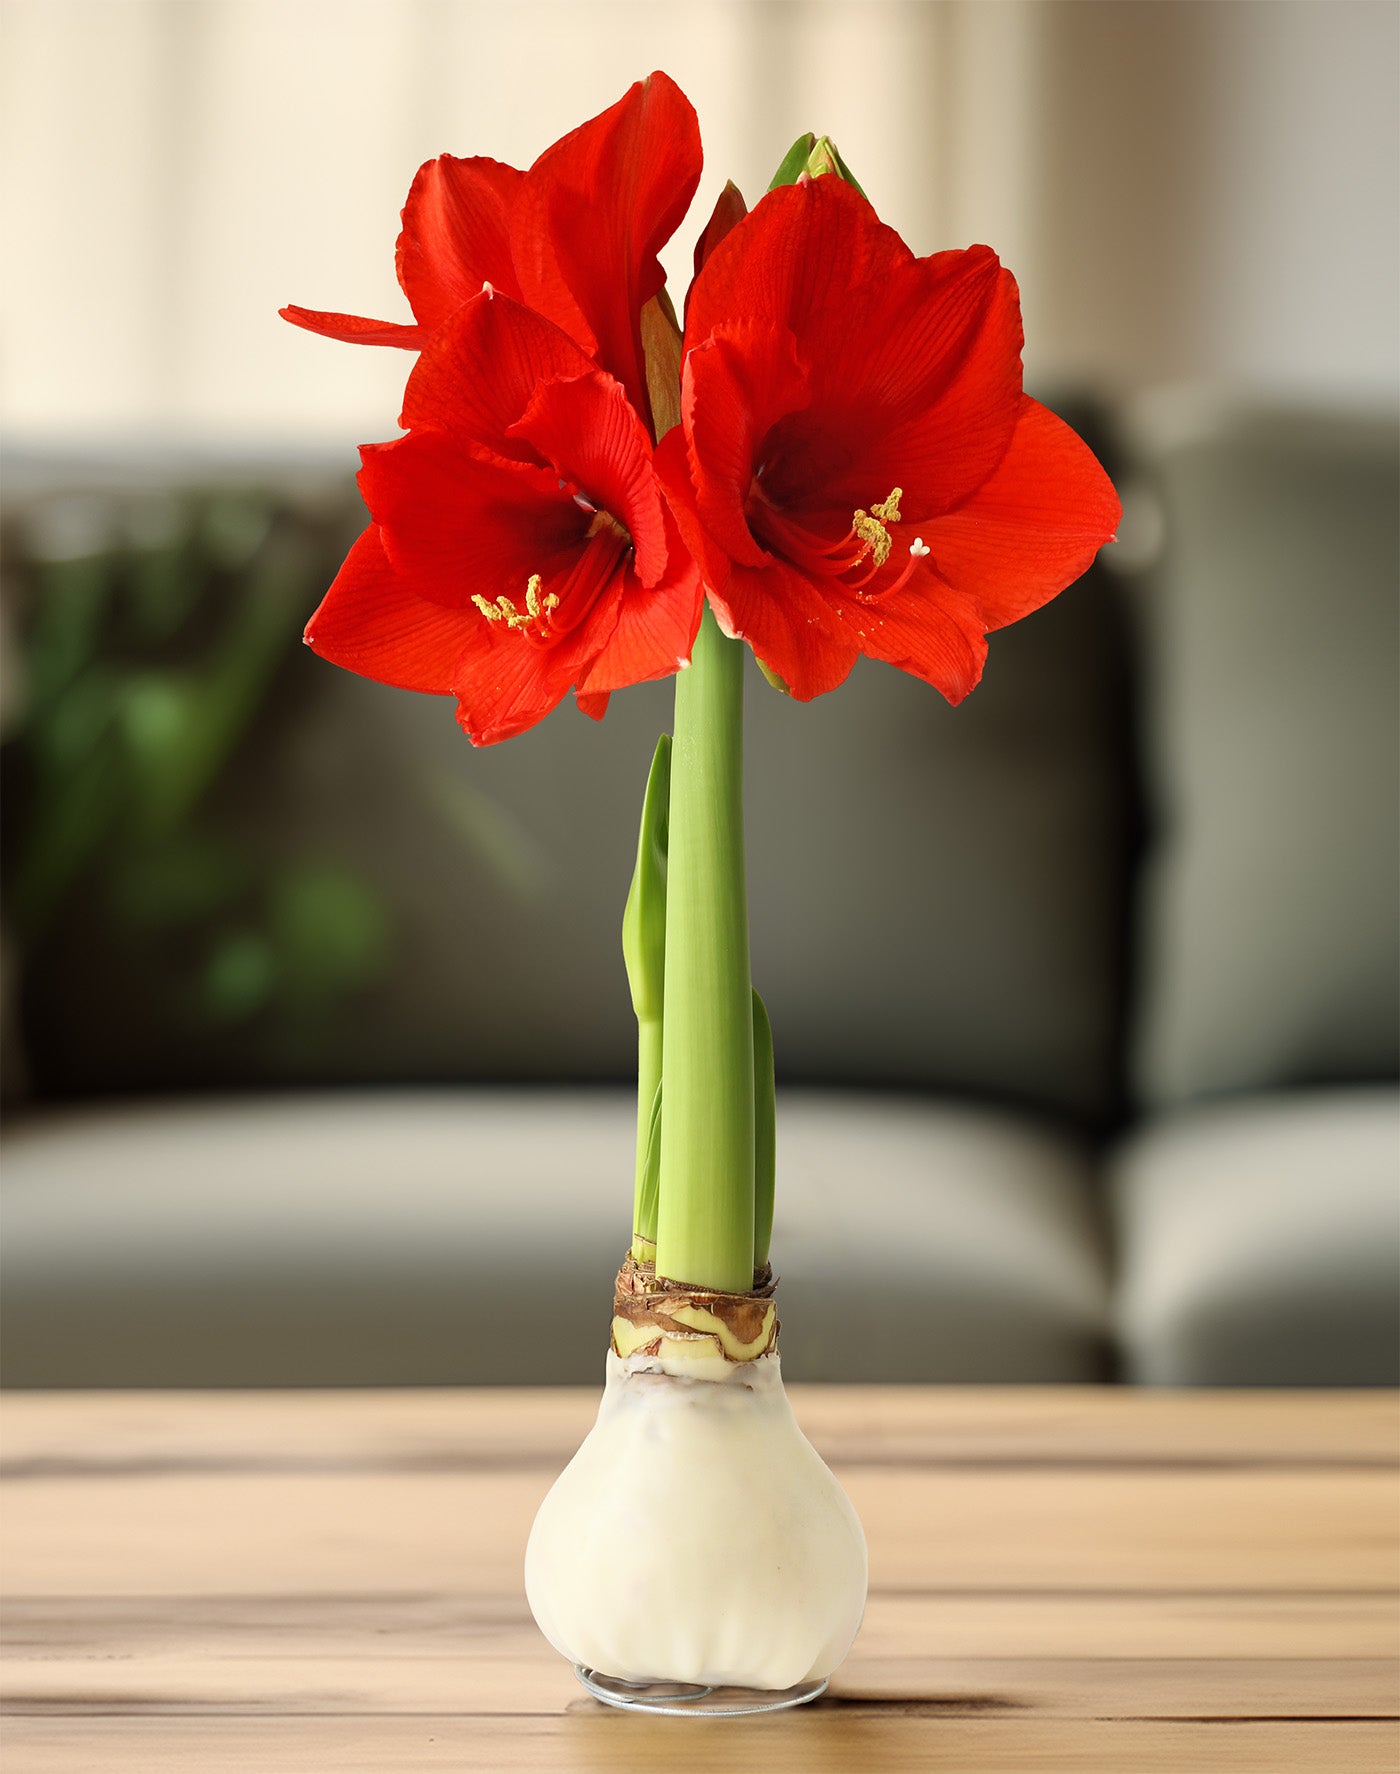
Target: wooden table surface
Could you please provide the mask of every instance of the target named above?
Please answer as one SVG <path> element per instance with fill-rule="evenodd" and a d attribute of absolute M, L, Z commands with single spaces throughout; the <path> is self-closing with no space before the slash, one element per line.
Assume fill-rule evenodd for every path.
<path fill-rule="evenodd" d="M 5 1774 L 221 1774 L 648 1769 L 1039 1771 L 1309 1770 L 1311 1774 L 1400 1769 L 1397 1680 L 1397 1407 L 1390 1395 L 793 1387 L 799 1419 L 846 1484 L 870 1538 L 871 1594 L 863 1631 L 826 1699 L 794 1712 L 741 1721 L 629 1717 L 590 1701 L 533 1626 L 522 1595 L 521 1554 L 537 1502 L 590 1423 L 597 1397 L 576 1391 L 210 1394 L 11 1394 L 4 1404 Z"/>

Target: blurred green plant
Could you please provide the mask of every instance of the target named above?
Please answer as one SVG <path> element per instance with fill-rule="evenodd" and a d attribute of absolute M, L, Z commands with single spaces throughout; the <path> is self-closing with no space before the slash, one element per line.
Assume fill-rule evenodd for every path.
<path fill-rule="evenodd" d="M 333 1031 L 339 1006 L 383 973 L 391 948 L 391 919 L 375 886 L 331 856 L 270 854 L 222 830 L 213 794 L 266 707 L 279 670 L 295 655 L 308 595 L 324 577 L 325 539 L 303 523 L 284 521 L 273 496 L 255 491 L 223 490 L 141 501 L 123 511 L 122 534 L 79 552 L 44 538 L 11 563 L 22 601 L 23 703 L 7 742 L 23 810 L 6 837 L 7 923 L 26 956 L 56 939 L 77 895 L 93 892 L 117 939 L 151 963 L 141 971 L 167 996 L 173 1026 L 217 1034 L 265 1017 L 275 1039 L 304 1057 Z"/>

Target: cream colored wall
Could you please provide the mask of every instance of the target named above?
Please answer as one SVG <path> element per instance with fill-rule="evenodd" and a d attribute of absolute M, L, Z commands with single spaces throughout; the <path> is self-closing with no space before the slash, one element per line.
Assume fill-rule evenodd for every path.
<path fill-rule="evenodd" d="M 1137 385 L 1185 378 L 1254 383 L 1289 393 L 1394 398 L 1400 355 L 1400 12 L 1393 0 L 1091 0 L 1048 0 L 1040 12 L 1042 129 L 1037 144 L 1034 263 L 1039 325 L 1059 369 Z"/>
<path fill-rule="evenodd" d="M 732 173 L 752 199 L 791 139 L 808 126 L 833 132 L 886 215 L 921 250 L 986 238 L 1023 279 L 1034 372 L 1131 385 L 1195 376 L 1374 394 L 1397 376 L 1395 60 L 1400 14 L 1385 0 L 633 0 L 5 0 L 0 153 L 5 178 L 4 421 L 10 437 L 69 439 L 160 432 L 267 444 L 386 435 L 406 366 L 396 353 L 351 350 L 305 337 L 275 318 L 285 300 L 399 316 L 391 259 L 398 210 L 414 167 L 436 151 L 488 152 L 520 164 L 655 65 L 671 71 L 698 105 L 708 151 L 702 206 Z M 684 277 L 692 226 L 671 255 L 674 277 Z"/>

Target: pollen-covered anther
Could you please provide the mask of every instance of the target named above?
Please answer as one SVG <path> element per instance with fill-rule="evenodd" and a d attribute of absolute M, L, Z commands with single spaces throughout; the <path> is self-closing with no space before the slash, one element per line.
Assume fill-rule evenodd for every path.
<path fill-rule="evenodd" d="M 888 559 L 892 549 L 892 542 L 886 526 L 901 522 L 900 503 L 904 489 L 896 487 L 885 500 L 873 505 L 869 512 L 859 508 L 853 513 L 852 532 L 862 544 L 861 556 L 870 555 L 874 570 L 882 567 Z"/>
<path fill-rule="evenodd" d="M 857 509 L 853 514 L 852 531 L 863 545 L 862 555 L 869 553 L 876 568 L 883 566 L 888 559 L 892 546 L 891 539 L 883 523 L 874 516 L 862 509 Z"/>
<path fill-rule="evenodd" d="M 542 594 L 542 578 L 536 573 L 528 581 L 525 597 L 525 611 L 519 611 L 510 597 L 502 595 L 492 603 L 479 593 L 472 596 L 472 603 L 489 622 L 504 621 L 509 629 L 526 629 L 538 626 L 541 633 L 547 632 L 549 614 L 559 606 L 559 597 L 555 593 Z"/>

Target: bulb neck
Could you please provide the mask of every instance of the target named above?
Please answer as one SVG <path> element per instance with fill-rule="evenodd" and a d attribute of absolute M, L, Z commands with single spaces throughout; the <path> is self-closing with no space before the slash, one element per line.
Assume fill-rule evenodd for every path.
<path fill-rule="evenodd" d="M 735 1366 L 754 1361 L 776 1349 L 779 1326 L 774 1300 L 776 1281 L 768 1264 L 754 1274 L 754 1288 L 748 1293 L 731 1293 L 657 1277 L 653 1262 L 640 1262 L 630 1253 L 617 1275 L 611 1337 L 611 1349 L 620 1358 L 639 1356 L 662 1358 L 669 1369 L 690 1362 L 712 1365 L 716 1358 Z"/>

